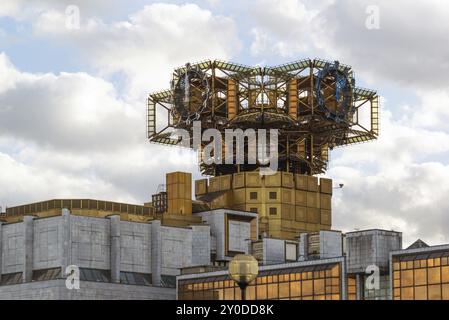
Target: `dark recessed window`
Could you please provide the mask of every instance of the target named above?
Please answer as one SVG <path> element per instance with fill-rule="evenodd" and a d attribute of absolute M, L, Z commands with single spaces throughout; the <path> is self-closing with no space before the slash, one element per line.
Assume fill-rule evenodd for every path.
<path fill-rule="evenodd" d="M 250 208 L 250 212 L 258 213 L 258 208 Z"/>
<path fill-rule="evenodd" d="M 33 270 L 33 281 L 44 281 L 57 279 L 61 277 L 61 268 L 53 268 L 49 269 Z"/>
<path fill-rule="evenodd" d="M 258 197 L 257 196 L 257 192 L 250 192 L 250 199 L 253 200 L 257 199 Z"/>
<path fill-rule="evenodd" d="M 80 268 L 80 280 L 84 281 L 101 282 L 110 282 L 111 280 L 110 272 L 105 270 L 93 269 L 84 268 Z"/>
<path fill-rule="evenodd" d="M 22 272 L 18 272 L 16 273 L 4 274 L 1 276 L 1 280 L 0 284 L 3 285 L 9 285 L 22 283 L 22 278 L 23 274 Z"/>
<path fill-rule="evenodd" d="M 269 192 L 269 199 L 273 200 L 277 199 L 277 192 Z"/>
<path fill-rule="evenodd" d="M 151 274 L 146 274 L 130 272 L 121 272 L 120 275 L 120 280 L 122 284 L 136 285 L 147 286 L 151 286 L 152 281 L 151 276 Z"/>
<path fill-rule="evenodd" d="M 272 215 L 277 215 L 277 208 L 275 207 L 270 207 L 269 210 L 269 214 Z"/>

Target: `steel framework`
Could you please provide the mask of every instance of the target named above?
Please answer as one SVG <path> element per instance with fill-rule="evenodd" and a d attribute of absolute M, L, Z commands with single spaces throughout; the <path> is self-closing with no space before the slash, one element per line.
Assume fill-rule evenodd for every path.
<path fill-rule="evenodd" d="M 185 129 L 192 133 L 194 120 L 200 120 L 202 131 L 213 127 L 224 133 L 225 129 L 247 128 L 260 129 L 279 129 L 279 170 L 312 175 L 326 172 L 329 159 L 329 151 L 336 147 L 369 141 L 377 138 L 379 130 L 378 103 L 378 96 L 375 91 L 356 87 L 353 71 L 349 66 L 330 61 L 305 59 L 274 67 L 253 67 L 221 61 L 205 61 L 176 69 L 173 74 L 171 89 L 150 94 L 148 99 L 147 120 L 148 139 L 152 142 L 168 145 L 176 145 L 180 142 L 179 138 L 173 137 L 173 130 L 179 128 Z M 262 165 L 258 163 L 250 165 L 205 164 L 200 156 L 200 168 L 203 174 L 212 175 L 220 175 L 243 171 L 255 170 Z M 207 144 L 203 142 L 200 151 Z"/>

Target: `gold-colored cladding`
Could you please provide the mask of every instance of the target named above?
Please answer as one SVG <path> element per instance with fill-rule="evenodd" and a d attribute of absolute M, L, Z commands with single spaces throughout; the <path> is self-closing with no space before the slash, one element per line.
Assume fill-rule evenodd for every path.
<path fill-rule="evenodd" d="M 179 172 L 173 172 L 171 173 L 167 173 L 166 178 L 166 187 L 168 204 L 167 215 L 179 215 L 192 216 L 192 188 L 191 173 Z"/>
<path fill-rule="evenodd" d="M 204 186 L 204 179 L 196 182 L 197 186 L 201 184 L 201 190 L 207 189 L 212 199 L 207 201 L 211 209 L 225 208 L 244 211 L 255 212 L 259 214 L 259 234 L 266 232 L 269 236 L 288 239 L 295 239 L 299 232 L 313 232 L 321 230 L 331 230 L 331 212 L 332 180 L 324 178 L 319 179 L 313 176 L 302 175 L 285 172 L 278 172 L 272 175 L 262 176 L 257 172 L 244 172 L 220 176 L 209 179 L 209 185 Z M 207 199 L 206 194 L 201 194 L 201 199 Z"/>

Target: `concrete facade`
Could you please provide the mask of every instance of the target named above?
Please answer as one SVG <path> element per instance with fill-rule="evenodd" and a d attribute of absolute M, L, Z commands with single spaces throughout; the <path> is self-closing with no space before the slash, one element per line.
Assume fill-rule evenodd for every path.
<path fill-rule="evenodd" d="M 376 230 L 366 230 L 346 233 L 345 242 L 346 240 L 346 249 L 348 269 L 348 273 L 365 273 L 367 267 L 371 265 L 377 265 L 382 273 L 388 273 L 389 267 L 389 255 L 391 251 L 402 249 L 402 234 L 399 232 L 374 229 Z"/>
<path fill-rule="evenodd" d="M 175 300 L 176 293 L 174 288 L 165 288 L 150 286 L 124 285 L 125 284 L 103 283 L 81 281 L 79 290 L 70 290 L 66 288 L 64 279 L 55 280 L 34 282 L 5 286 L 0 286 L 0 300 L 70 300 Z"/>
<path fill-rule="evenodd" d="M 83 294 L 101 299 L 111 296 L 109 292 L 129 289 L 136 294 L 136 298 L 145 298 L 145 294 L 153 292 L 149 288 L 162 286 L 162 276 L 177 276 L 183 267 L 210 265 L 210 228 L 206 225 L 191 226 L 183 228 L 161 226 L 159 219 L 146 223 L 120 221 L 120 215 L 112 215 L 106 218 L 99 218 L 71 215 L 68 210 L 63 210 L 62 215 L 48 218 L 36 218 L 32 216 L 25 216 L 22 223 L 0 224 L 0 280 L 2 275 L 8 277 L 18 273 L 23 284 L 0 285 L 0 298 L 11 298 L 15 295 L 21 296 L 30 295 L 20 292 L 34 287 L 39 292 L 50 292 L 54 297 L 83 298 Z M 36 274 L 59 268 L 57 279 L 65 278 L 65 269 L 72 264 L 83 270 L 96 270 L 107 275 L 109 281 L 101 283 L 82 281 L 87 289 L 69 294 L 61 293 L 61 285 L 51 278 L 46 281 L 36 281 Z M 128 285 L 121 282 L 122 272 L 146 276 L 151 282 L 151 286 Z M 119 287 L 107 287 L 114 284 Z M 67 290 L 64 283 L 62 289 Z"/>

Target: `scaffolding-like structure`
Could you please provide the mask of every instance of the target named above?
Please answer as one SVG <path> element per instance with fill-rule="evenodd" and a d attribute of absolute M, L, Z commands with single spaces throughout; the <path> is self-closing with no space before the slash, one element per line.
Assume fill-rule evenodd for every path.
<path fill-rule="evenodd" d="M 195 120 L 201 121 L 201 132 L 213 127 L 223 133 L 227 129 L 278 129 L 278 169 L 282 171 L 312 175 L 326 172 L 329 159 L 329 151 L 336 147 L 369 141 L 377 138 L 379 130 L 378 97 L 376 91 L 356 87 L 353 70 L 349 66 L 330 61 L 306 59 L 274 67 L 253 67 L 216 60 L 187 65 L 174 71 L 170 89 L 150 94 L 148 100 L 147 127 L 149 140 L 154 143 L 169 145 L 179 145 L 180 137 L 173 136 L 174 129 L 186 129 L 193 138 L 193 124 Z M 253 171 L 264 165 L 260 163 L 232 165 L 226 164 L 206 164 L 200 156 L 200 168 L 203 174 L 215 176 L 243 171 Z M 201 142 L 200 154 L 203 147 L 209 142 Z"/>

